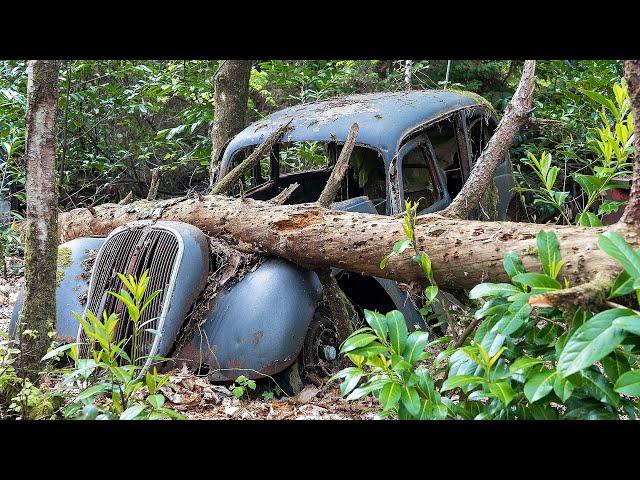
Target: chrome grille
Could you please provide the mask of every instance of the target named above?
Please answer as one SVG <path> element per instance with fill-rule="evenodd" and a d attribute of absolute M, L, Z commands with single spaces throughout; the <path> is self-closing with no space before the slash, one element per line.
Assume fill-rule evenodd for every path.
<path fill-rule="evenodd" d="M 139 277 L 145 270 L 149 271 L 149 282 L 146 292 L 146 297 L 158 289 L 162 291 L 151 302 L 144 312 L 140 321 L 144 326 L 139 338 L 135 354 L 137 364 L 146 368 L 152 361 L 151 357 L 157 355 L 157 338 L 149 329 L 161 332 L 163 323 L 163 316 L 168 306 L 174 286 L 174 278 L 182 253 L 181 240 L 173 231 L 155 225 L 149 226 L 119 229 L 112 233 L 106 241 L 97 256 L 92 275 L 86 309 L 101 317 L 104 311 L 118 314 L 119 321 L 113 341 L 116 343 L 125 338 L 131 337 L 133 333 L 133 323 L 130 319 L 126 307 L 116 298 L 106 293 L 110 291 L 119 292 L 124 287 L 116 273 Z M 81 328 L 78 335 L 81 357 L 86 358 L 89 354 L 89 343 Z M 124 344 L 125 351 L 131 354 L 132 346 L 130 340 Z"/>

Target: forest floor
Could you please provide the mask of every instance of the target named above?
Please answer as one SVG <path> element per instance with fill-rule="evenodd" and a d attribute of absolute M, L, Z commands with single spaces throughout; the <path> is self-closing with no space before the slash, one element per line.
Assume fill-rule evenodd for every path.
<path fill-rule="evenodd" d="M 161 389 L 167 400 L 167 405 L 191 419 L 208 420 L 222 419 L 313 420 L 328 419 L 333 420 L 372 419 L 378 410 L 377 401 L 370 398 L 349 402 L 340 397 L 337 383 L 318 386 L 308 385 L 296 396 L 288 397 L 284 395 L 279 398 L 265 398 L 259 393 L 265 391 L 267 397 L 271 396 L 268 389 L 259 383 L 256 391 L 250 391 L 240 399 L 235 398 L 229 389 L 230 385 L 213 384 L 205 377 L 199 377 L 190 372 L 184 366 L 172 372 L 169 384 Z M 6 278 L 0 273 L 0 342 L 6 342 L 6 336 L 14 305 L 24 281 L 20 260 L 9 257 L 7 264 L 9 273 Z"/>

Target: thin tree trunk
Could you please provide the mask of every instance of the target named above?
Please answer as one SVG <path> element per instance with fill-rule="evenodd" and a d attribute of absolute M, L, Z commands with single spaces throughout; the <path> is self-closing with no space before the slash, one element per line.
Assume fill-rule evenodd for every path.
<path fill-rule="evenodd" d="M 624 63 L 624 71 L 631 104 L 635 135 L 634 142 L 634 163 L 632 187 L 630 194 L 629 202 L 624 211 L 621 221 L 629 224 L 640 225 L 640 60 L 626 60 Z"/>
<path fill-rule="evenodd" d="M 246 126 L 247 118 L 247 106 L 250 74 L 253 60 L 220 60 L 220 66 L 214 77 L 214 89 L 215 115 L 211 135 L 212 145 L 210 177 L 210 187 L 215 183 L 215 171 L 221 154 L 229 141 Z"/>
<path fill-rule="evenodd" d="M 50 343 L 48 333 L 54 329 L 56 306 L 57 219 L 57 197 L 55 185 L 55 126 L 58 102 L 58 61 L 31 60 L 27 62 L 28 78 L 27 94 L 28 98 L 26 125 L 26 196 L 27 214 L 25 234 L 25 278 L 24 303 L 21 311 L 19 335 L 21 353 L 19 363 L 19 369 L 23 375 L 33 379 L 38 375 L 41 357 L 45 354 Z"/>

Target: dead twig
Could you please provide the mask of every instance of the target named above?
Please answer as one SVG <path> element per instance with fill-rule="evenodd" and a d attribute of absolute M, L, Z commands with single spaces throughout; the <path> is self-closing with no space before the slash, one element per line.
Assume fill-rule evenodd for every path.
<path fill-rule="evenodd" d="M 151 182 L 149 190 L 147 197 L 147 201 L 152 201 L 156 200 L 158 189 L 160 177 L 160 168 L 156 167 L 151 170 Z"/>
<path fill-rule="evenodd" d="M 277 195 L 268 201 L 275 205 L 281 205 L 285 203 L 296 189 L 299 187 L 299 183 L 295 182 L 282 191 Z"/>

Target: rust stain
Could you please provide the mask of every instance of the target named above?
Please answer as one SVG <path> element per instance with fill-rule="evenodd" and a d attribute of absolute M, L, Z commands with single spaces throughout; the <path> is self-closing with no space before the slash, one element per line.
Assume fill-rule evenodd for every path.
<path fill-rule="evenodd" d="M 261 330 L 259 330 L 253 333 L 253 340 L 252 342 L 255 347 L 259 342 L 263 335 L 263 331 Z"/>

